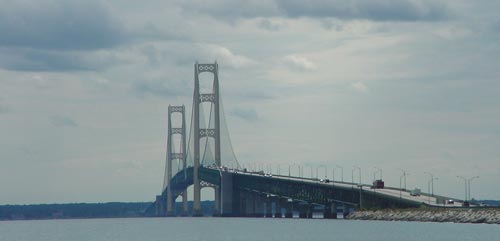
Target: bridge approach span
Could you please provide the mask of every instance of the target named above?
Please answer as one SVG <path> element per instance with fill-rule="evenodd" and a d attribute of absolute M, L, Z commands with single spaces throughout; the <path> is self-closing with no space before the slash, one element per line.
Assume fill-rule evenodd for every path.
<path fill-rule="evenodd" d="M 220 188 L 223 197 L 216 197 L 217 210 L 224 216 L 261 216 L 271 210 L 275 215 L 277 209 L 280 214 L 282 208 L 291 210 L 286 212 L 309 210 L 319 206 L 323 207 L 326 211 L 334 209 L 340 205 L 345 207 L 364 208 L 403 208 L 420 207 L 422 203 L 414 200 L 387 194 L 377 189 L 368 189 L 357 184 L 342 182 L 331 182 L 327 183 L 314 179 L 274 175 L 274 176 L 253 172 L 244 172 L 236 170 L 220 170 L 216 168 L 199 167 L 198 175 L 200 181 L 211 184 Z M 193 185 L 193 168 L 190 167 L 172 177 L 171 186 L 173 201 L 185 191 L 189 185 Z M 167 194 L 165 190 L 158 198 L 155 203 L 156 215 L 163 216 L 164 205 L 167 199 Z M 273 210 L 267 207 L 274 206 Z M 221 200 L 221 204 L 217 199 Z"/>

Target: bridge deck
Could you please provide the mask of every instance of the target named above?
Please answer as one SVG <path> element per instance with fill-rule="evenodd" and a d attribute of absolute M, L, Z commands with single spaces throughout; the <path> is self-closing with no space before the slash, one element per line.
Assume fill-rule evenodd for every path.
<path fill-rule="evenodd" d="M 393 198 L 398 198 L 409 201 L 424 204 L 430 206 L 443 206 L 443 204 L 438 203 L 438 199 L 437 196 L 429 195 L 431 194 L 421 193 L 421 195 L 415 196 L 411 195 L 410 191 L 393 187 L 387 187 L 380 189 L 374 189 L 368 184 L 363 184 L 361 185 L 363 192 L 371 192 L 375 194 L 379 194 L 386 195 Z M 264 175 L 260 173 L 256 172 L 245 172 L 235 170 L 231 171 L 239 175 L 262 176 L 269 178 L 273 178 L 285 180 L 291 180 L 303 182 L 309 184 L 317 185 L 321 185 L 334 188 L 357 189 L 360 187 L 359 183 L 355 183 L 335 181 L 330 180 L 329 183 L 321 182 L 320 180 L 313 178 L 306 178 L 290 176 L 280 175 Z M 444 204 L 448 207 L 462 207 L 463 202 L 459 200 L 454 200 L 454 202 L 450 204 Z M 453 198 L 449 198 L 441 197 L 448 200 Z"/>

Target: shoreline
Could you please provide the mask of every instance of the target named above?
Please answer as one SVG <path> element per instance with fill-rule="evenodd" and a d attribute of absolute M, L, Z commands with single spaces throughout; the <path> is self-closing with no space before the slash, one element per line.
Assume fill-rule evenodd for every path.
<path fill-rule="evenodd" d="M 386 209 L 382 210 L 367 210 L 357 211 L 347 216 L 346 219 L 353 220 L 370 220 L 393 221 L 404 221 L 427 222 L 441 222 L 464 223 L 475 223 L 496 224 L 500 224 L 500 209 Z"/>

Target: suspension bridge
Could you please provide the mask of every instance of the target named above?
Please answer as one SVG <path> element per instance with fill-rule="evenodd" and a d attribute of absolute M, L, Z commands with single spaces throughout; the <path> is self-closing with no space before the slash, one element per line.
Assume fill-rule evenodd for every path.
<path fill-rule="evenodd" d="M 238 162 L 233 150 L 225 118 L 219 87 L 218 63 L 195 63 L 194 68 L 194 89 L 191 119 L 188 132 L 186 122 L 186 109 L 184 105 L 168 106 L 168 121 L 167 150 L 163 188 L 148 212 L 158 216 L 202 216 L 201 188 L 211 188 L 215 189 L 214 216 L 253 217 L 281 217 L 292 218 L 296 214 L 301 218 L 311 218 L 318 208 L 325 218 L 337 218 L 338 209 L 346 216 L 351 209 L 363 208 L 409 208 L 422 206 L 461 205 L 461 203 L 447 204 L 448 198 L 432 194 L 422 193 L 415 194 L 404 188 L 397 188 L 350 182 L 322 179 L 311 177 L 305 178 L 300 174 L 296 176 L 289 174 L 274 173 L 269 169 L 264 171 L 262 167 L 244 168 Z M 213 77 L 209 88 L 200 88 L 201 74 Z M 187 204 L 188 189 L 193 185 L 193 205 L 190 211 Z M 182 197 L 182 213 L 175 213 L 175 199 Z M 177 126 L 174 126 L 174 121 L 177 117 Z"/>

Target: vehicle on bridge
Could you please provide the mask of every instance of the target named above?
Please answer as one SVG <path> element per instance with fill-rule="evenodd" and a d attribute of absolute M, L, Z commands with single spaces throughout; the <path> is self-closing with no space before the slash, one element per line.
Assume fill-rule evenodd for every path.
<path fill-rule="evenodd" d="M 375 189 L 383 189 L 384 187 L 384 181 L 380 180 L 377 180 L 373 181 L 373 183 L 372 188 Z"/>
<path fill-rule="evenodd" d="M 421 194 L 421 189 L 417 188 L 416 188 L 412 190 L 411 189 L 410 194 L 412 196 L 420 196 Z"/>

